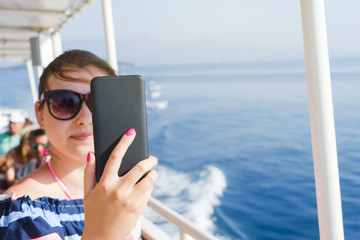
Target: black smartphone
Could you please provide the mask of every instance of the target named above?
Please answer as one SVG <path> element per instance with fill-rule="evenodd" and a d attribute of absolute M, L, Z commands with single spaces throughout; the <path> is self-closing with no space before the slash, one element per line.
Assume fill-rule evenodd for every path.
<path fill-rule="evenodd" d="M 91 100 L 95 151 L 96 163 L 96 180 L 99 181 L 102 175 L 104 168 L 111 153 L 114 148 L 118 143 L 121 137 L 131 128 L 136 129 L 136 137 L 125 154 L 118 172 L 118 176 L 123 176 L 141 160 L 148 158 L 148 139 L 147 126 L 146 107 L 145 86 L 143 78 L 138 75 L 125 75 L 121 76 L 115 76 L 95 77 L 91 82 Z"/>

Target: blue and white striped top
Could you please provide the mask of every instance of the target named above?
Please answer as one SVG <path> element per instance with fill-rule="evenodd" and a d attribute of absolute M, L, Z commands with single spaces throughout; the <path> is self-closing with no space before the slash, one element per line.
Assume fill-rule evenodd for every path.
<path fill-rule="evenodd" d="M 44 197 L 33 200 L 28 197 L 22 197 L 11 200 L 11 194 L 8 195 L 0 195 L 0 239 L 29 239 L 46 240 L 50 239 L 55 240 L 59 239 L 72 240 L 80 239 L 82 235 L 85 223 L 84 208 L 82 199 L 70 200 L 61 200 Z M 138 231 L 134 231 L 125 239 L 139 239 L 141 234 L 141 227 L 136 227 Z"/>
<path fill-rule="evenodd" d="M 0 239 L 64 239 L 71 240 L 80 239 L 83 232 L 85 221 L 83 203 L 83 199 L 69 200 L 61 200 L 44 197 L 35 200 L 31 200 L 30 197 L 22 197 L 11 201 L 11 196 L 2 196 L 3 199 L 0 202 Z"/>

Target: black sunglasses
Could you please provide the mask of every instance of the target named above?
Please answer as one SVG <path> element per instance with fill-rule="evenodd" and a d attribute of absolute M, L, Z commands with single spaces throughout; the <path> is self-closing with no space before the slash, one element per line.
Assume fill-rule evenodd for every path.
<path fill-rule="evenodd" d="M 33 149 L 37 149 L 40 144 L 42 147 L 45 147 L 46 144 L 40 143 L 31 143 L 31 148 Z"/>
<path fill-rule="evenodd" d="M 79 93 L 71 90 L 62 89 L 60 90 L 53 90 L 44 92 L 44 99 L 42 99 L 46 101 L 50 114 L 56 119 L 61 120 L 69 120 L 75 117 L 81 111 L 82 101 L 86 101 L 86 105 L 87 105 L 90 111 L 91 111 L 90 93 L 84 94 Z"/>

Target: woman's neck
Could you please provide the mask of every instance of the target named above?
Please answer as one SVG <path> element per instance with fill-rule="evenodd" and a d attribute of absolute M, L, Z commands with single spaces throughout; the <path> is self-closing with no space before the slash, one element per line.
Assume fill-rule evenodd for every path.
<path fill-rule="evenodd" d="M 50 158 L 52 168 L 57 177 L 64 183 L 71 193 L 75 198 L 83 198 L 84 182 L 83 184 L 84 175 L 84 171 L 86 163 L 82 164 L 76 161 L 70 160 L 58 155 L 55 153 L 51 153 L 51 160 Z"/>

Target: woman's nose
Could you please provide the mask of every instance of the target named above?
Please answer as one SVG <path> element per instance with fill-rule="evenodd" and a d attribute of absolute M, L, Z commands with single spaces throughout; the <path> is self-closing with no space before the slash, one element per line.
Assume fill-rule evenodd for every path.
<path fill-rule="evenodd" d="M 82 105 L 80 111 L 76 117 L 76 120 L 77 124 L 82 125 L 92 125 L 92 114 L 89 108 L 85 102 L 84 100 L 82 103 Z"/>

